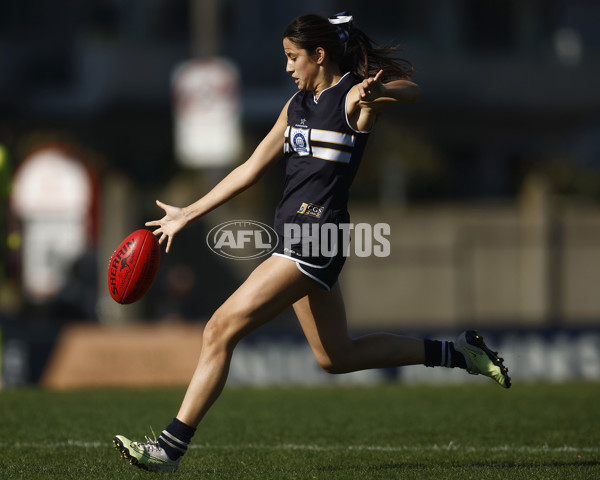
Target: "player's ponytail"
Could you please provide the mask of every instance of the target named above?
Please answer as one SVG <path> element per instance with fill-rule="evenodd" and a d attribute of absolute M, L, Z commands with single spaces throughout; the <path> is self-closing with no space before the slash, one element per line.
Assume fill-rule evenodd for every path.
<path fill-rule="evenodd" d="M 402 47 L 398 45 L 377 46 L 364 32 L 353 25 L 353 17 L 346 11 L 329 18 L 329 22 L 335 25 L 337 30 L 347 31 L 347 39 L 344 43 L 344 55 L 340 64 L 341 71 L 351 71 L 357 78 L 362 79 L 375 76 L 380 69 L 384 71 L 382 81 L 388 81 L 395 78 L 408 78 L 415 72 L 411 62 L 396 57 L 395 53 Z M 341 17 L 343 23 L 337 23 Z"/>
<path fill-rule="evenodd" d="M 383 82 L 396 78 L 409 78 L 414 71 L 411 63 L 406 60 L 394 57 L 401 45 L 376 46 L 372 40 L 363 32 L 354 26 L 352 17 L 349 12 L 341 12 L 327 19 L 317 15 L 303 15 L 292 21 L 284 31 L 283 38 L 287 38 L 301 48 L 313 53 L 317 47 L 322 47 L 339 66 L 342 73 L 350 72 L 360 80 L 376 74 L 380 69 L 384 70 Z"/>

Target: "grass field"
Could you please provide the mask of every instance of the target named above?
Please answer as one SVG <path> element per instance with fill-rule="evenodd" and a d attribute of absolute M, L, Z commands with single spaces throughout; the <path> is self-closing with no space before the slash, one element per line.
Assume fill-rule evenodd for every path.
<path fill-rule="evenodd" d="M 238 389 L 227 389 L 201 426 L 188 453 L 175 474 L 162 474 L 184 479 L 392 479 L 596 479 L 600 478 L 600 383 L 517 385 L 508 391 L 484 382 L 466 386 L 405 386 Z M 156 475 L 133 468 L 119 457 L 110 440 L 118 432 L 141 440 L 152 425 L 157 433 L 172 419 L 184 391 L 178 390 L 111 390 L 60 392 L 29 389 L 0 391 L 0 479 L 127 479 L 150 478 Z"/>

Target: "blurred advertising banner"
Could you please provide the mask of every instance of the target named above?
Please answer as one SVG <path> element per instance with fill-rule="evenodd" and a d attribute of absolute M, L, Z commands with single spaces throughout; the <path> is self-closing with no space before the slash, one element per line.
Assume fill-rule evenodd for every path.
<path fill-rule="evenodd" d="M 55 389 L 69 389 L 80 388 L 186 386 L 193 374 L 201 346 L 204 324 L 164 323 L 115 326 L 80 324 L 72 324 L 62 329 L 40 380 L 45 387 Z M 311 385 L 336 384 L 368 385 L 391 381 L 403 384 L 467 384 L 492 385 L 491 380 L 483 376 L 469 375 L 462 369 L 428 368 L 418 365 L 393 368 L 365 370 L 342 375 L 331 375 L 322 371 L 304 337 L 296 333 L 287 332 L 278 334 L 256 334 L 246 339 L 237 346 L 230 367 L 227 385 L 234 386 Z M 537 329 L 484 331 L 486 340 L 497 348 L 508 366 L 515 385 L 531 382 L 599 381 L 600 377 L 600 331 L 596 329 Z M 416 337 L 449 338 L 456 332 L 442 331 L 408 332 Z M 37 349 L 32 345 L 28 350 L 33 352 Z M 132 368 L 122 368 L 126 364 Z"/>
<path fill-rule="evenodd" d="M 174 140 L 177 159 L 182 166 L 194 168 L 226 166 L 232 164 L 240 152 L 242 143 L 241 138 L 240 103 L 240 84 L 238 71 L 234 65 L 225 59 L 214 58 L 207 60 L 192 60 L 178 66 L 175 70 L 173 76 Z"/>
<path fill-rule="evenodd" d="M 22 282 L 25 294 L 35 301 L 42 301 L 57 294 L 65 283 L 69 268 L 89 247 L 93 230 L 95 194 L 94 184 L 91 174 L 80 159 L 76 158 L 65 148 L 53 146 L 37 150 L 23 160 L 14 175 L 11 202 L 12 213 L 20 220 L 22 241 Z"/>

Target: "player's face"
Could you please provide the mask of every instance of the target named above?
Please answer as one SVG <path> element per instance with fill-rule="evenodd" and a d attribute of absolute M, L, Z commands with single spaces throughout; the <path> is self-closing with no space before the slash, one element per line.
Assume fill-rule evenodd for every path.
<path fill-rule="evenodd" d="M 307 50 L 300 48 L 286 37 L 283 41 L 284 50 L 287 60 L 286 67 L 286 71 L 291 74 L 300 90 L 310 90 L 314 88 L 316 78 L 318 70 L 318 65 L 314 57 L 310 55 Z"/>

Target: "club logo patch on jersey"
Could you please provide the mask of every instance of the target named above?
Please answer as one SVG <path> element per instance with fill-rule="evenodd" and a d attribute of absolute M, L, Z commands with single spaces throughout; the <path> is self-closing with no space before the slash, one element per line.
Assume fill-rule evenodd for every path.
<path fill-rule="evenodd" d="M 293 141 L 294 145 L 294 149 L 299 152 L 305 152 L 308 150 L 307 147 L 307 143 L 305 135 L 301 134 L 302 133 L 298 133 L 294 135 Z"/>
<path fill-rule="evenodd" d="M 292 127 L 290 131 L 290 135 L 291 145 L 292 149 L 300 155 L 303 156 L 309 155 L 310 151 L 309 136 L 309 129 L 304 129 Z"/>
<path fill-rule="evenodd" d="M 324 211 L 324 207 L 309 203 L 305 203 L 303 202 L 300 207 L 297 213 L 310 216 L 316 218 L 321 218 Z"/>

